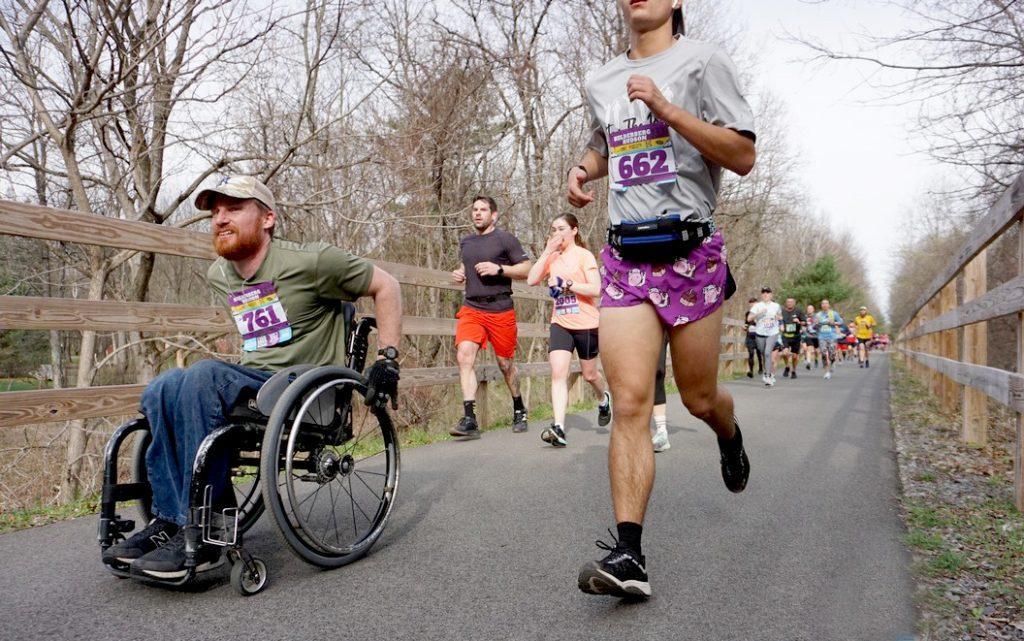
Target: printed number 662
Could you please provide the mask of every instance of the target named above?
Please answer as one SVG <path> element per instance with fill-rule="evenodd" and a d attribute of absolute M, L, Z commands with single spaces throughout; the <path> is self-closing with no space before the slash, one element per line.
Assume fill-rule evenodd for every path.
<path fill-rule="evenodd" d="M 625 179 L 663 173 L 667 170 L 667 151 L 660 149 L 649 152 L 639 152 L 621 157 L 618 162 L 618 171 L 621 178 Z"/>

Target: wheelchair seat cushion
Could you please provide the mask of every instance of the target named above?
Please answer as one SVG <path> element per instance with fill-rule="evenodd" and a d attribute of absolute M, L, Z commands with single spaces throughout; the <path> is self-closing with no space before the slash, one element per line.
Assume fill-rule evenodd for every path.
<path fill-rule="evenodd" d="M 289 385 L 299 376 L 318 366 L 310 364 L 302 364 L 293 366 L 280 370 L 263 384 L 256 396 L 256 404 L 259 412 L 266 416 L 270 415 L 278 399 Z"/>

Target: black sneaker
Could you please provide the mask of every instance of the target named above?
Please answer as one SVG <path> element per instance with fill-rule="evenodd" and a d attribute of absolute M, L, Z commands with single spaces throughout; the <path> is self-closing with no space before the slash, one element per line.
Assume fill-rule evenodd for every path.
<path fill-rule="evenodd" d="M 555 447 L 565 447 L 567 442 L 563 428 L 558 425 L 553 424 L 549 427 L 542 431 L 541 436 L 542 440 L 550 444 Z"/>
<path fill-rule="evenodd" d="M 474 417 L 463 416 L 457 425 L 448 432 L 453 436 L 465 437 L 467 440 L 480 438 L 480 433 L 478 425 Z"/>
<path fill-rule="evenodd" d="M 154 550 L 132 563 L 132 574 L 154 579 L 167 580 L 180 579 L 186 575 L 185 531 L 181 529 L 167 544 Z M 223 547 L 207 544 L 199 547 L 196 558 L 196 572 L 203 572 L 217 568 L 225 562 Z"/>
<path fill-rule="evenodd" d="M 102 561 L 107 564 L 129 564 L 158 548 L 168 543 L 177 532 L 179 528 L 176 524 L 158 518 L 151 520 L 146 527 L 133 535 L 126 540 L 113 545 L 102 552 Z"/>
<path fill-rule="evenodd" d="M 599 426 L 607 426 L 610 422 L 612 417 L 611 396 L 607 391 L 604 396 L 604 404 L 599 404 L 598 421 Z"/>
<path fill-rule="evenodd" d="M 791 371 L 790 376 L 791 379 L 796 379 L 797 377 L 797 373 L 795 368 Z"/>
<path fill-rule="evenodd" d="M 808 371 L 811 369 L 811 365 L 809 361 L 805 363 L 805 366 Z"/>
<path fill-rule="evenodd" d="M 743 446 L 742 437 L 738 423 L 734 422 L 735 430 L 735 435 L 733 439 L 724 443 L 719 439 L 721 471 L 724 483 L 731 492 L 738 493 L 744 490 L 748 479 L 750 470 L 749 461 Z"/>
<path fill-rule="evenodd" d="M 580 590 L 589 594 L 615 596 L 634 599 L 644 599 L 651 596 L 651 589 L 645 567 L 645 558 L 632 550 L 620 545 L 617 540 L 614 547 L 597 540 L 598 547 L 610 553 L 601 560 L 586 562 L 579 572 L 578 585 Z"/>
<path fill-rule="evenodd" d="M 754 375 L 752 371 L 748 371 L 746 375 L 747 377 L 752 379 Z"/>
<path fill-rule="evenodd" d="M 790 372 L 790 368 L 788 366 L 784 369 L 783 378 L 785 378 L 789 377 Z"/>
<path fill-rule="evenodd" d="M 527 413 L 526 409 L 514 411 L 512 431 L 515 433 L 522 433 L 528 431 Z"/>
<path fill-rule="evenodd" d="M 869 368 L 870 366 L 870 362 L 871 361 L 867 360 L 865 362 L 865 368 Z"/>

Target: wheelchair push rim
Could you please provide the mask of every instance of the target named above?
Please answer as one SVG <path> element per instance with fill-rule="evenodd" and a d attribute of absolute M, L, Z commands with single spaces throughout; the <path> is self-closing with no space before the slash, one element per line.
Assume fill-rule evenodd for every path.
<path fill-rule="evenodd" d="M 399 449 L 393 426 L 386 410 L 368 410 L 363 403 L 365 389 L 361 379 L 335 376 L 319 377 L 295 382 L 278 402 L 290 409 L 297 406 L 297 411 L 275 411 L 268 429 L 264 446 L 264 491 L 282 535 L 294 551 L 307 561 L 323 567 L 341 566 L 364 555 L 380 535 L 393 508 L 399 473 Z M 266 469 L 273 462 L 274 470 Z"/>

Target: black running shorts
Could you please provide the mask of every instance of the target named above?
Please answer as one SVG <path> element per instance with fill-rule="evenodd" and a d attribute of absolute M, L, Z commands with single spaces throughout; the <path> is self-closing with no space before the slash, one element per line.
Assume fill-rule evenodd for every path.
<path fill-rule="evenodd" d="M 799 336 L 791 338 L 784 338 L 783 343 L 784 349 L 788 349 L 792 354 L 799 354 L 801 351 L 801 342 Z"/>
<path fill-rule="evenodd" d="M 805 336 L 803 339 L 803 343 L 817 349 L 819 348 L 819 339 L 816 337 Z"/>
<path fill-rule="evenodd" d="M 581 360 L 590 360 L 597 357 L 599 353 L 598 344 L 598 329 L 574 330 L 569 330 L 553 322 L 550 326 L 549 343 L 549 352 L 562 350 L 571 352 L 575 351 Z"/>

